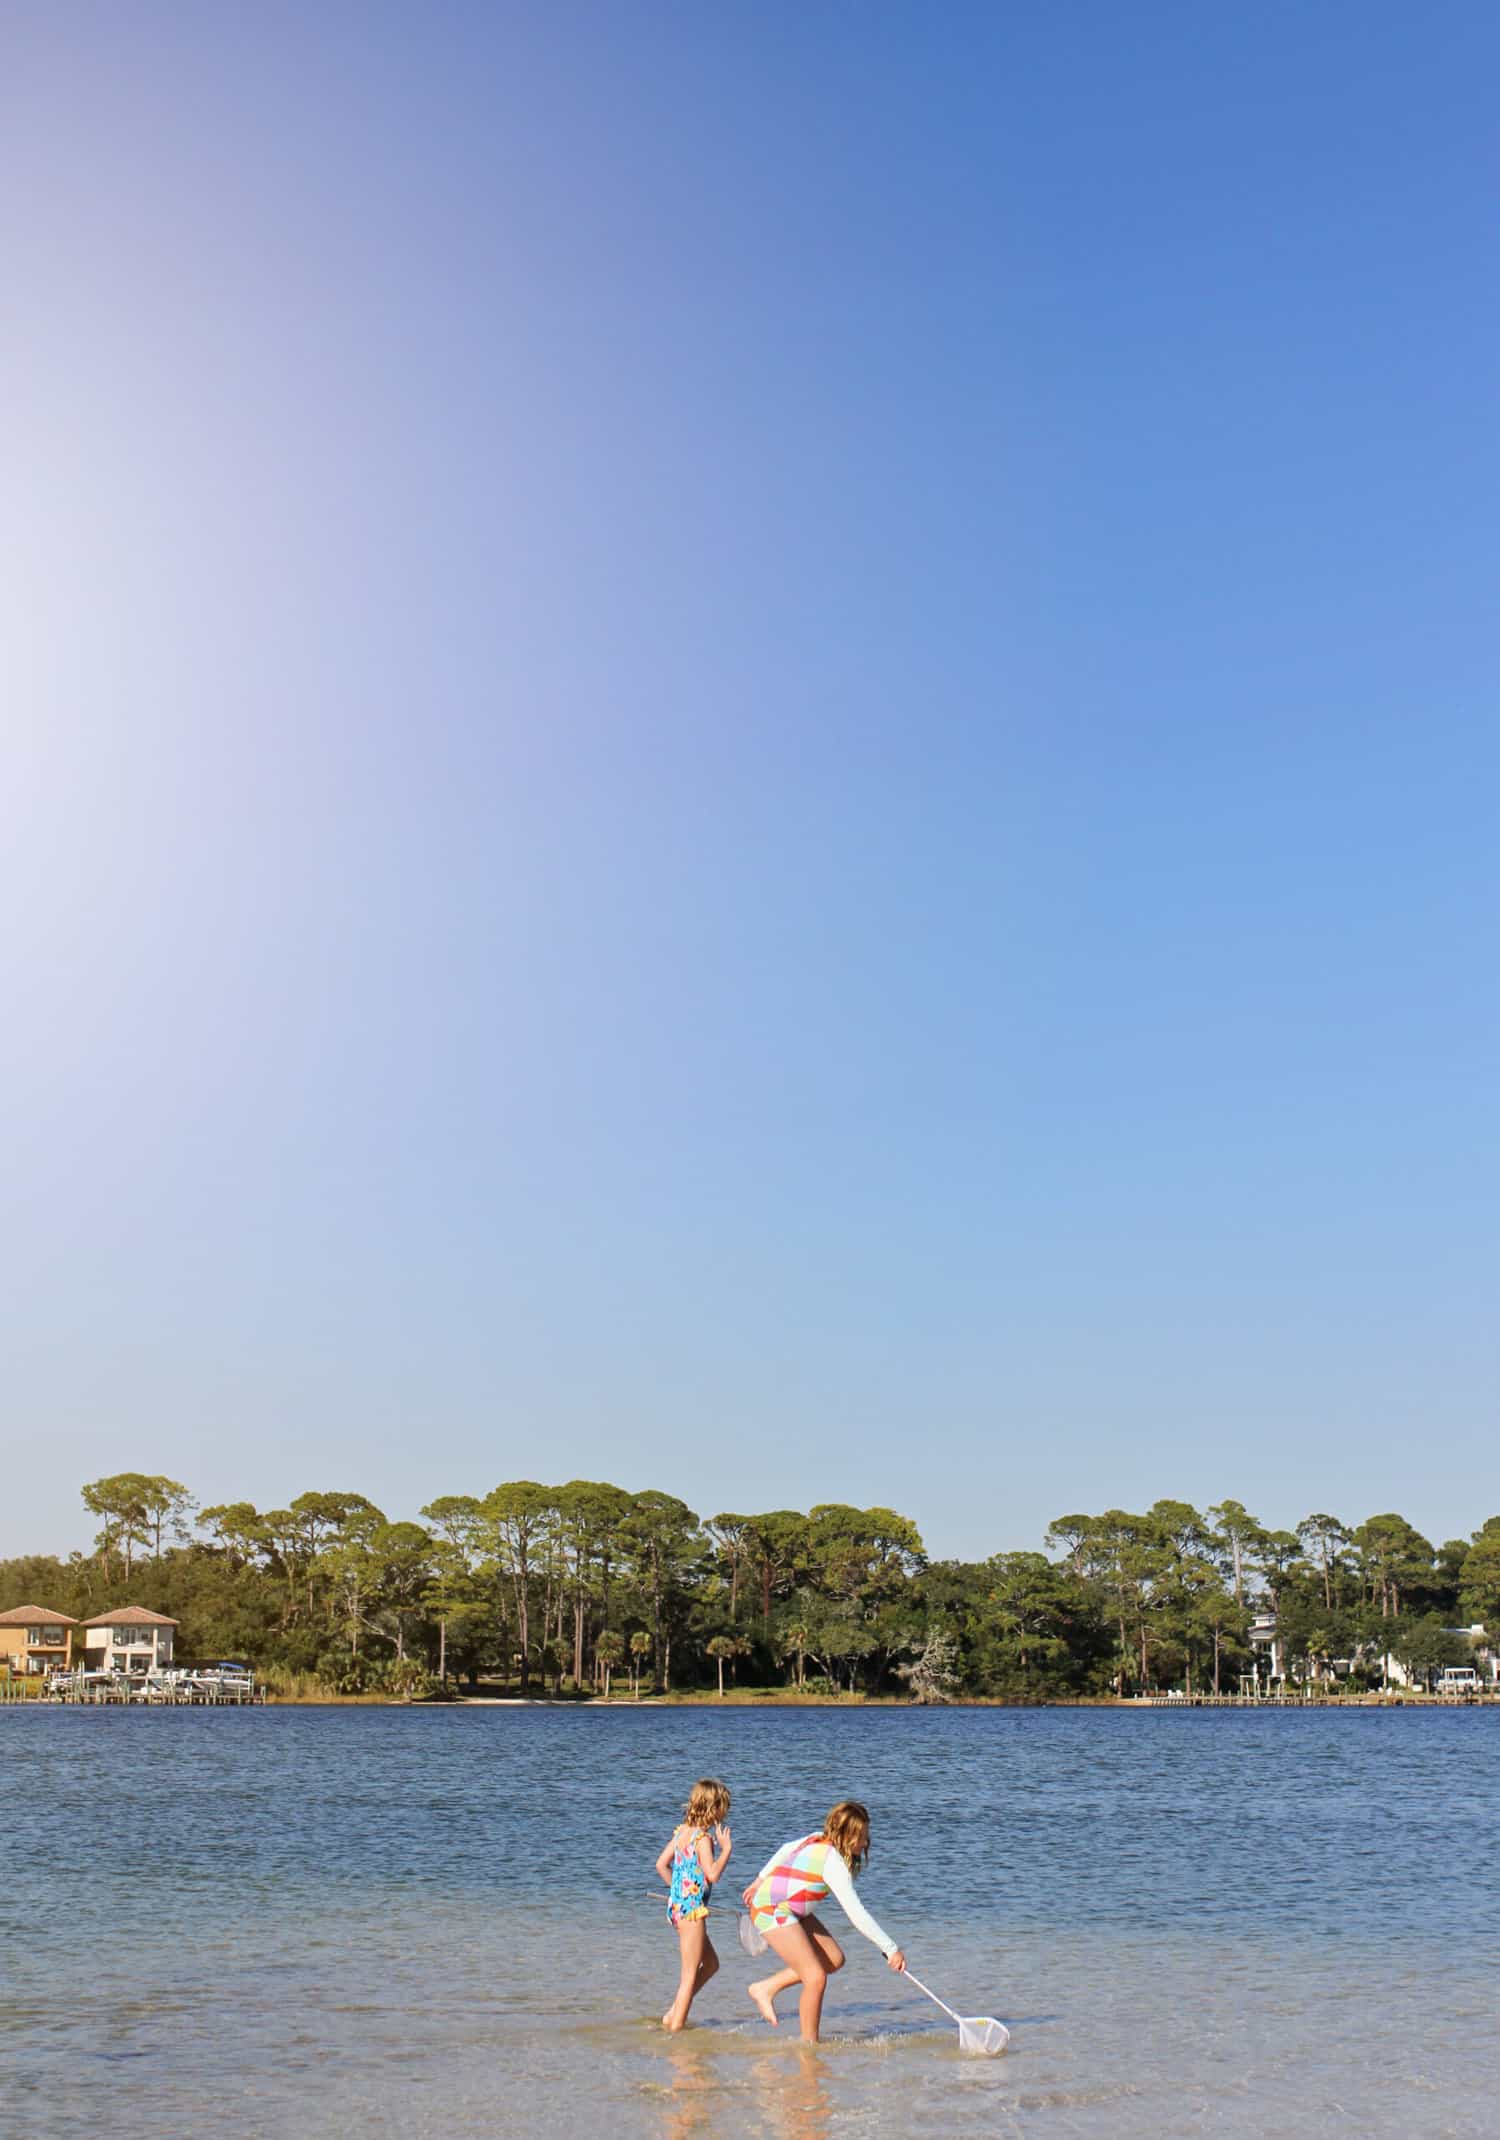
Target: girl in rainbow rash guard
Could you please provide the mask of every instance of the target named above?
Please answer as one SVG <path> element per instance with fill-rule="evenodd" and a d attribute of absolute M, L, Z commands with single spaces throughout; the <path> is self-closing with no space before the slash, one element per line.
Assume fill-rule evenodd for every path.
<path fill-rule="evenodd" d="M 906 1957 L 857 1900 L 853 1883 L 869 1852 L 870 1818 L 867 1808 L 858 1801 L 842 1801 L 831 1809 L 821 1831 L 789 1843 L 776 1853 L 742 1896 L 754 1926 L 785 1964 L 778 1972 L 749 1986 L 749 1997 L 772 2027 L 779 2025 L 773 2002 L 780 1992 L 800 1983 L 801 2036 L 808 2041 L 818 2041 L 822 2003 L 828 1976 L 844 1966 L 844 1952 L 815 1913 L 817 1905 L 832 1893 L 857 1930 L 882 1950 L 892 1970 L 905 1971 Z"/>

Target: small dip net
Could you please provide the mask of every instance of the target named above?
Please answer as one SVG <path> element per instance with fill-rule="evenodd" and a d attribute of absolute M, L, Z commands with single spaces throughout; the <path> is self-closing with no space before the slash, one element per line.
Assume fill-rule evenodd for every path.
<path fill-rule="evenodd" d="M 1009 2041 L 1009 2030 L 993 2017 L 964 2017 L 959 2015 L 907 1969 L 904 1973 L 909 1981 L 944 2011 L 958 2027 L 960 2051 L 970 2055 L 995 2056 L 1005 2051 Z"/>
<path fill-rule="evenodd" d="M 738 1929 L 739 1941 L 746 1954 L 755 1957 L 763 1956 L 768 1950 L 769 1943 L 755 1927 L 751 1915 L 742 1912 L 739 1916 Z"/>
<path fill-rule="evenodd" d="M 1009 2031 L 1003 2024 L 990 2017 L 959 2017 L 959 2048 L 965 2053 L 982 2056 L 997 2056 L 1008 2047 Z"/>

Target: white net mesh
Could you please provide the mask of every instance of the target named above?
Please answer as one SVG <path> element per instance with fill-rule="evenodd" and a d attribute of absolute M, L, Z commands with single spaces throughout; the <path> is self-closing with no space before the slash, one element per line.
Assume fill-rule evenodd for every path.
<path fill-rule="evenodd" d="M 758 1957 L 768 1952 L 768 1943 L 764 1936 L 756 1929 L 750 1915 L 741 1912 L 738 1923 L 739 1940 L 744 1952 L 753 1957 Z"/>
<path fill-rule="evenodd" d="M 992 2017 L 961 2017 L 908 1968 L 904 1971 L 908 1981 L 944 2012 L 959 2029 L 959 2045 L 961 2052 L 982 2056 L 994 2056 L 1004 2051 L 1009 2043 L 1009 2030 Z"/>
<path fill-rule="evenodd" d="M 973 2055 L 994 2056 L 1004 2051 L 1009 2043 L 1009 2031 L 1004 2025 L 990 2017 L 962 2017 L 959 2023 L 960 2050 Z"/>

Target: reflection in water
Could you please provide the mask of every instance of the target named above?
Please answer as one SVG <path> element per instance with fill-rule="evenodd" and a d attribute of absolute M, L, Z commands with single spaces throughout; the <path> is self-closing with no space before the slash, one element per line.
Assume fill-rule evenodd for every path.
<path fill-rule="evenodd" d="M 715 2107 L 723 2099 L 701 2034 L 689 2031 L 665 2037 L 672 2069 L 670 2099 L 663 2128 L 664 2140 L 689 2140 L 689 2136 L 715 2131 Z"/>
<path fill-rule="evenodd" d="M 794 2055 L 764 2053 L 756 2060 L 760 2096 L 766 2107 L 768 2129 L 782 2140 L 824 2140 L 830 2130 L 831 2110 L 822 2056 L 817 2047 L 799 2048 Z"/>
<path fill-rule="evenodd" d="M 779 2140 L 828 2140 L 833 2128 L 833 2113 L 822 2053 L 816 2047 L 773 2043 L 746 2053 L 715 2030 L 691 2030 L 664 2039 L 672 2076 L 661 2128 L 662 2140 L 692 2140 L 692 2136 L 747 2130 L 749 2104 L 755 2104 L 755 2130 Z"/>

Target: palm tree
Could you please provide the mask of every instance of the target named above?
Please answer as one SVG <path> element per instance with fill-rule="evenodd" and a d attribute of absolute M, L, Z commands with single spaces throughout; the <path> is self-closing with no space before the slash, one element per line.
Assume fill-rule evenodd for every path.
<path fill-rule="evenodd" d="M 810 1639 L 810 1630 L 806 1622 L 799 1620 L 783 1627 L 780 1646 L 783 1659 L 789 1655 L 795 1659 L 794 1674 L 794 1684 L 800 1691 L 805 1685 L 805 1661 L 807 1646 Z"/>
<path fill-rule="evenodd" d="M 708 1655 L 716 1660 L 718 1671 L 718 1693 L 722 1700 L 724 1694 L 723 1669 L 726 1658 L 733 1661 L 750 1653 L 752 1645 L 746 1637 L 738 1634 L 722 1634 L 711 1639 L 705 1646 Z"/>
<path fill-rule="evenodd" d="M 624 1640 L 618 1633 L 613 1631 L 603 1631 L 598 1638 L 595 1651 L 596 1665 L 603 1671 L 604 1699 L 609 1700 L 612 1669 L 622 1661 L 624 1654 Z"/>
<path fill-rule="evenodd" d="M 632 1693 L 634 1698 L 639 1699 L 639 1683 L 641 1667 L 653 1649 L 653 1638 L 649 1631 L 640 1628 L 629 1637 L 629 1647 L 632 1663 Z"/>

